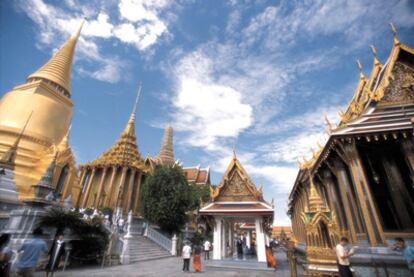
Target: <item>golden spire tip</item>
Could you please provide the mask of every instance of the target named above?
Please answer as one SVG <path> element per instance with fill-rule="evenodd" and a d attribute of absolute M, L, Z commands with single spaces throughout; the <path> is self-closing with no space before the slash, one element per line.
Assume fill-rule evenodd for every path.
<path fill-rule="evenodd" d="M 394 44 L 399 44 L 399 39 L 397 34 L 397 30 L 395 26 L 392 22 L 390 22 L 391 30 L 393 34 L 394 40 Z"/>
<path fill-rule="evenodd" d="M 376 56 L 377 58 L 377 52 L 375 46 L 371 44 L 370 47 L 375 58 Z"/>
<path fill-rule="evenodd" d="M 142 82 L 140 82 L 139 85 L 137 94 L 134 104 L 131 114 L 130 119 L 130 121 L 134 121 L 135 119 L 137 108 L 137 107 L 140 99 L 142 87 Z"/>
<path fill-rule="evenodd" d="M 77 39 L 78 39 L 81 33 L 81 31 L 86 20 L 86 17 L 84 17 L 81 22 L 77 30 L 72 36 L 72 38 Z"/>

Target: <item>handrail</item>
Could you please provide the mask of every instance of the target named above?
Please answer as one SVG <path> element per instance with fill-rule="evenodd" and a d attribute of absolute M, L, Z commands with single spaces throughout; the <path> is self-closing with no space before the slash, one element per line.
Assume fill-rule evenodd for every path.
<path fill-rule="evenodd" d="M 146 227 L 147 229 L 146 236 L 154 242 L 166 250 L 170 252 L 172 251 L 172 240 L 157 230 L 153 228 L 152 228 L 148 223 Z"/>

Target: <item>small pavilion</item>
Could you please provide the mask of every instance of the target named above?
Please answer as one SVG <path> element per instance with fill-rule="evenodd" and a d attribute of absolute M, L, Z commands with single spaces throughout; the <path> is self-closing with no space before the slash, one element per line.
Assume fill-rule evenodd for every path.
<path fill-rule="evenodd" d="M 232 258 L 235 248 L 235 240 L 237 233 L 244 235 L 246 246 L 254 247 L 258 262 L 266 262 L 265 245 L 269 243 L 267 234 L 271 227 L 273 216 L 273 210 L 272 205 L 263 200 L 263 196 L 262 189 L 257 189 L 249 177 L 247 173 L 235 155 L 234 155 L 220 183 L 217 188 L 210 187 L 210 201 L 199 210 L 199 214 L 210 218 L 214 226 L 213 251 L 213 259 L 220 260 L 228 258 Z M 251 230 L 244 230 L 239 226 L 252 226 Z M 250 239 L 254 237 L 254 242 Z"/>

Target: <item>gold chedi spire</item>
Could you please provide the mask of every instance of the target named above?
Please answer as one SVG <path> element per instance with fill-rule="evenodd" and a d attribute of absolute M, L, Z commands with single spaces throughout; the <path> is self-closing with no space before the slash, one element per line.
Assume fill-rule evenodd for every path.
<path fill-rule="evenodd" d="M 135 135 L 135 122 L 137 107 L 140 99 L 142 87 L 142 83 L 140 83 L 137 94 L 134 104 L 129 120 L 125 129 L 123 133 L 136 136 Z"/>
<path fill-rule="evenodd" d="M 309 206 L 310 213 L 311 212 L 315 212 L 320 210 L 324 207 L 324 203 L 319 194 L 314 184 L 312 176 L 310 174 L 309 178 L 310 184 Z"/>
<path fill-rule="evenodd" d="M 86 164 L 86 166 L 108 166 L 112 165 L 123 166 L 129 166 L 142 169 L 144 166 L 144 164 L 138 149 L 136 136 L 135 133 L 135 115 L 141 92 L 141 85 L 137 94 L 137 96 L 133 108 L 132 112 L 126 127 L 120 136 L 118 140 L 114 143 L 112 147 L 106 151 L 99 157 L 95 160 Z"/>
<path fill-rule="evenodd" d="M 20 133 L 16 139 L 14 143 L 9 149 L 9 150 L 5 152 L 0 160 L 0 165 L 11 167 L 14 167 L 16 158 L 17 156 L 17 150 L 21 139 L 25 131 L 28 124 L 33 113 L 33 111 L 32 111 L 27 119 L 25 124 Z"/>
<path fill-rule="evenodd" d="M 170 125 L 165 129 L 164 134 L 163 141 L 161 149 L 159 153 L 156 158 L 156 161 L 161 164 L 168 165 L 173 165 L 175 162 L 173 150 L 173 129 Z"/>
<path fill-rule="evenodd" d="M 75 48 L 78 39 L 85 20 L 83 20 L 77 31 L 73 34 L 70 38 L 55 54 L 49 61 L 36 71 L 30 75 L 29 75 L 28 79 L 39 78 L 49 80 L 55 83 L 65 89 L 69 97 L 70 91 L 71 70 Z"/>

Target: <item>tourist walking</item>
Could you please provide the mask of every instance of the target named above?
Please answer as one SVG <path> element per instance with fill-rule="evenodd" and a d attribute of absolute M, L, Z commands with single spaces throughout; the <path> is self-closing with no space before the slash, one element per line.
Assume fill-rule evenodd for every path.
<path fill-rule="evenodd" d="M 274 268 L 276 271 L 276 260 L 274 256 L 273 255 L 272 247 L 268 246 L 264 246 L 266 247 L 266 252 L 267 266 L 270 268 Z"/>
<path fill-rule="evenodd" d="M 26 240 L 18 251 L 19 253 L 22 252 L 20 257 L 17 263 L 17 272 L 18 276 L 27 277 L 32 277 L 33 275 L 39 259 L 42 252 L 46 254 L 48 251 L 45 241 L 40 238 L 43 234 L 42 229 L 38 228 L 33 231 L 33 239 Z"/>
<path fill-rule="evenodd" d="M 339 276 L 342 277 L 351 277 L 353 276 L 350 268 L 350 264 L 349 257 L 353 256 L 354 252 L 353 248 L 349 247 L 348 240 L 346 237 L 342 237 L 339 244 L 336 247 L 336 251 L 338 263 Z"/>
<path fill-rule="evenodd" d="M 402 254 L 407 263 L 407 264 L 412 276 L 414 276 L 414 247 L 406 245 L 405 241 L 403 238 L 397 237 L 399 238 L 395 238 L 396 243 L 395 244 L 393 248 L 393 249 L 397 250 L 402 251 Z"/>
<path fill-rule="evenodd" d="M 65 245 L 64 238 L 63 234 L 58 234 L 55 240 L 54 240 L 49 252 L 49 259 L 48 263 L 46 267 L 46 277 L 52 277 L 54 273 L 57 269 L 59 266 L 61 260 L 65 253 Z"/>
<path fill-rule="evenodd" d="M 193 269 L 194 267 L 195 272 L 201 272 L 201 254 L 202 250 L 201 246 L 197 245 L 194 248 L 193 265 Z"/>
<path fill-rule="evenodd" d="M 183 266 L 183 271 L 185 272 L 189 272 L 189 267 L 191 255 L 191 247 L 190 247 L 188 242 L 185 242 L 185 244 L 182 250 Z"/>
<path fill-rule="evenodd" d="M 121 217 L 118 221 L 118 225 L 117 223 L 119 233 L 122 234 L 124 233 L 124 229 L 125 223 L 124 219 Z"/>
<path fill-rule="evenodd" d="M 205 260 L 209 260 L 210 258 L 210 252 L 211 244 L 207 239 L 204 243 L 204 258 Z"/>
<path fill-rule="evenodd" d="M 0 276 L 5 277 L 9 277 L 10 275 L 10 261 L 12 256 L 12 252 L 9 246 L 10 238 L 10 234 L 2 234 L 0 237 Z"/>

